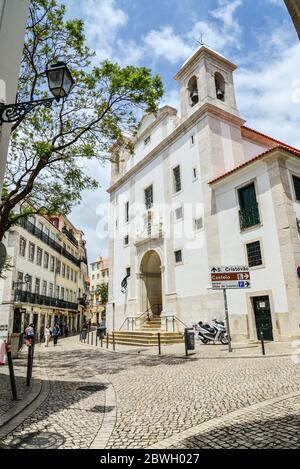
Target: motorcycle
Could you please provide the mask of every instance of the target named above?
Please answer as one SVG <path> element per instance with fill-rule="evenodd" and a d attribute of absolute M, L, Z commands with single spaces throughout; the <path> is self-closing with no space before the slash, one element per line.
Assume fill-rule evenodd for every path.
<path fill-rule="evenodd" d="M 201 322 L 198 323 L 198 333 L 199 337 L 203 344 L 207 344 L 210 342 L 214 342 L 219 341 L 223 345 L 228 345 L 228 336 L 224 322 L 216 319 L 212 320 L 212 325 L 204 324 Z"/>

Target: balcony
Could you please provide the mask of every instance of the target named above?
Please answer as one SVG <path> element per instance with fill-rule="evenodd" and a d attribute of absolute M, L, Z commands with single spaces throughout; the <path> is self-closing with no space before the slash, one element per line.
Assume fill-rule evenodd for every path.
<path fill-rule="evenodd" d="M 52 239 L 28 220 L 23 220 L 20 222 L 20 226 L 33 235 L 49 246 L 64 257 L 68 259 L 78 267 L 80 267 L 80 262 L 82 262 L 71 254 L 64 248 L 58 243 Z"/>
<path fill-rule="evenodd" d="M 65 226 L 64 228 L 63 226 L 62 231 L 71 242 L 77 247 L 78 247 L 78 242 L 73 233 L 72 230 L 68 230 Z"/>
<path fill-rule="evenodd" d="M 15 303 L 22 303 L 33 304 L 41 306 L 51 306 L 55 308 L 68 309 L 66 310 L 78 311 L 78 304 L 69 302 L 63 300 L 34 293 L 20 290 L 16 290 L 14 295 L 14 299 Z"/>
<path fill-rule="evenodd" d="M 164 236 L 163 230 L 163 226 L 162 222 L 161 222 L 157 224 L 153 224 L 150 222 L 145 226 L 143 231 L 138 233 L 136 237 L 135 244 L 135 245 L 139 245 L 149 241 L 154 240 L 162 239 Z"/>
<path fill-rule="evenodd" d="M 245 209 L 241 209 L 239 212 L 240 226 L 241 230 L 247 229 L 247 228 L 260 224 L 260 217 L 259 212 L 258 205 L 257 203 L 255 204 L 249 208 Z"/>

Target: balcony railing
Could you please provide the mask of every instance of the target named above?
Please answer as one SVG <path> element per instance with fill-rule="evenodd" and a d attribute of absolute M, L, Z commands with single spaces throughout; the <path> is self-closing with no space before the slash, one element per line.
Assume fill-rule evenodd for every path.
<path fill-rule="evenodd" d="M 20 222 L 20 226 L 33 235 L 38 238 L 53 249 L 54 250 L 63 256 L 68 259 L 77 266 L 80 267 L 80 262 L 82 262 L 71 254 L 64 248 L 58 243 L 52 239 L 45 233 L 38 228 L 32 223 L 28 220 L 23 220 Z"/>
<path fill-rule="evenodd" d="M 63 226 L 62 231 L 73 244 L 78 247 L 78 241 L 73 234 L 73 232 L 69 230 L 65 227 L 64 228 Z"/>
<path fill-rule="evenodd" d="M 50 306 L 58 308 L 71 310 L 78 311 L 78 304 L 42 295 L 26 291 L 16 290 L 14 296 L 14 301 L 17 303 L 25 303 L 38 305 L 45 306 Z"/>
<path fill-rule="evenodd" d="M 240 223 L 240 225 L 241 229 L 245 229 L 256 225 L 260 223 L 260 217 L 259 213 L 258 204 L 254 204 L 253 206 L 247 209 L 241 209 L 239 213 Z"/>

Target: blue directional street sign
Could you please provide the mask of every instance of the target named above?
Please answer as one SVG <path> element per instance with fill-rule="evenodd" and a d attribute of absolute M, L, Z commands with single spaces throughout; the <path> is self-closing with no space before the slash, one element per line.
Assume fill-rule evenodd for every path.
<path fill-rule="evenodd" d="M 244 288 L 245 286 L 245 282 L 241 281 L 238 282 L 239 288 Z"/>

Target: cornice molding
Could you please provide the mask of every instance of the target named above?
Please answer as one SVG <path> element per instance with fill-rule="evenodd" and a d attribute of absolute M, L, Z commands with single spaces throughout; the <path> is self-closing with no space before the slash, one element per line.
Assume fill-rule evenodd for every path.
<path fill-rule="evenodd" d="M 196 125 L 201 120 L 206 117 L 216 117 L 239 127 L 244 126 L 245 121 L 238 116 L 223 110 L 218 107 L 208 103 L 207 103 L 196 109 L 185 121 L 184 121 L 168 136 L 163 140 L 147 155 L 132 168 L 122 176 L 113 184 L 108 188 L 107 192 L 111 194 L 123 185 L 127 183 L 130 178 L 135 175 L 151 162 L 154 158 L 164 151 L 172 144 L 192 127 Z"/>

